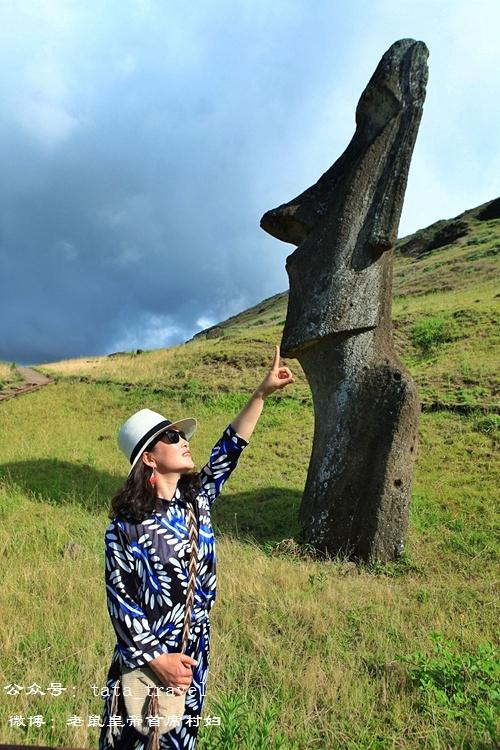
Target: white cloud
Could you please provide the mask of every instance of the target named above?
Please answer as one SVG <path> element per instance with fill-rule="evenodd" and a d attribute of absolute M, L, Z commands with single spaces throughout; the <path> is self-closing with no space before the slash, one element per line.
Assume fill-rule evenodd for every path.
<path fill-rule="evenodd" d="M 68 95 L 68 86 L 66 78 L 61 66 L 51 54 L 44 50 L 43 53 L 27 63 L 24 74 L 25 78 L 25 84 L 31 91 L 33 96 L 37 96 L 44 100 L 55 102 L 65 101 Z"/>
<path fill-rule="evenodd" d="M 116 338 L 109 351 L 130 351 L 139 348 L 148 349 L 153 349 L 166 347 L 179 340 L 179 337 L 188 336 L 187 330 L 180 327 L 173 322 L 171 316 L 151 315 L 144 313 L 139 316 L 139 320 L 135 321 L 131 320 L 128 324 L 123 335 Z"/>
<path fill-rule="evenodd" d="M 57 259 L 61 259 L 70 262 L 76 260 L 79 254 L 78 250 L 75 245 L 71 242 L 64 240 L 58 240 L 54 245 L 52 249 L 54 257 Z"/>
<path fill-rule="evenodd" d="M 133 73 L 137 70 L 138 66 L 137 60 L 133 54 L 128 53 L 119 58 L 116 63 L 116 69 L 121 73 L 125 75 L 129 75 Z"/>
<path fill-rule="evenodd" d="M 214 318 L 201 316 L 196 320 L 196 324 L 200 329 L 201 330 L 211 327 L 217 322 Z"/>
<path fill-rule="evenodd" d="M 114 265 L 124 267 L 139 262 L 145 255 L 144 249 L 133 243 L 125 239 L 121 239 L 119 245 L 119 251 L 109 259 L 110 265 Z"/>
<path fill-rule="evenodd" d="M 52 27 L 53 30 L 66 32 L 72 29 L 77 22 L 79 13 L 78 3 L 71 3 L 66 0 L 30 0 L 27 1 L 26 6 L 28 13 L 30 9 L 34 16 L 45 22 Z"/>
<path fill-rule="evenodd" d="M 62 106 L 45 101 L 19 101 L 16 109 L 12 114 L 22 128 L 46 147 L 53 148 L 67 140 L 80 123 L 78 118 L 70 114 Z"/>
<path fill-rule="evenodd" d="M 103 207 L 99 209 L 96 219 L 104 226 L 112 228 L 117 228 L 126 225 L 127 221 L 127 213 L 123 208 Z"/>

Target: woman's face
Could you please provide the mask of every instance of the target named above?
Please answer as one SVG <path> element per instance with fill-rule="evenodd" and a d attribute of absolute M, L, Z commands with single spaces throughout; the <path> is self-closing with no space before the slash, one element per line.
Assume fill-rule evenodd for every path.
<path fill-rule="evenodd" d="M 189 441 L 181 435 L 179 441 L 175 443 L 171 443 L 161 439 L 156 442 L 153 448 L 144 453 L 150 457 L 150 464 L 154 465 L 158 474 L 163 474 L 171 472 L 186 472 L 194 468 L 194 464 L 189 447 Z M 169 431 L 174 431 L 178 433 L 180 431 L 174 428 Z"/>

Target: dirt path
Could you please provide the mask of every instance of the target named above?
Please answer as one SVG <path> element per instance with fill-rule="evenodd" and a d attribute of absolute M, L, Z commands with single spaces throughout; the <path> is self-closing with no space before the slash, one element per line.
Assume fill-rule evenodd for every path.
<path fill-rule="evenodd" d="M 50 378 L 28 367 L 20 366 L 16 368 L 17 371 L 24 380 L 26 385 L 44 385 L 53 382 Z"/>
<path fill-rule="evenodd" d="M 22 385 L 14 386 L 8 386 L 0 392 L 0 401 L 6 400 L 13 397 L 34 391 L 46 385 L 54 383 L 53 380 L 43 375 L 28 367 L 19 366 L 16 369 L 18 373 L 22 378 L 24 382 Z"/>

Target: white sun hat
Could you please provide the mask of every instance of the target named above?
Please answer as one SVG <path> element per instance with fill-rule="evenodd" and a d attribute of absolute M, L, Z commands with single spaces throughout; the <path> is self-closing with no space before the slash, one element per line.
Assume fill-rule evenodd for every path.
<path fill-rule="evenodd" d="M 134 414 L 123 423 L 118 432 L 118 442 L 119 446 L 131 464 L 130 474 L 142 453 L 158 435 L 170 428 L 177 428 L 185 433 L 186 439 L 190 440 L 197 427 L 197 420 L 193 418 L 186 418 L 173 422 L 158 413 L 147 408 L 144 408 Z"/>

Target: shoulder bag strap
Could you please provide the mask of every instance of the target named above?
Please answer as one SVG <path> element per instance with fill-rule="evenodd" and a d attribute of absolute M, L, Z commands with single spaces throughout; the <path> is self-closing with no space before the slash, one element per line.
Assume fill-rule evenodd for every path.
<path fill-rule="evenodd" d="M 185 651 L 189 635 L 192 611 L 195 596 L 198 554 L 198 504 L 197 499 L 194 502 L 196 510 L 190 502 L 187 503 L 187 512 L 188 528 L 190 543 L 190 557 L 188 571 L 188 580 L 184 621 L 181 643 L 181 652 Z"/>

